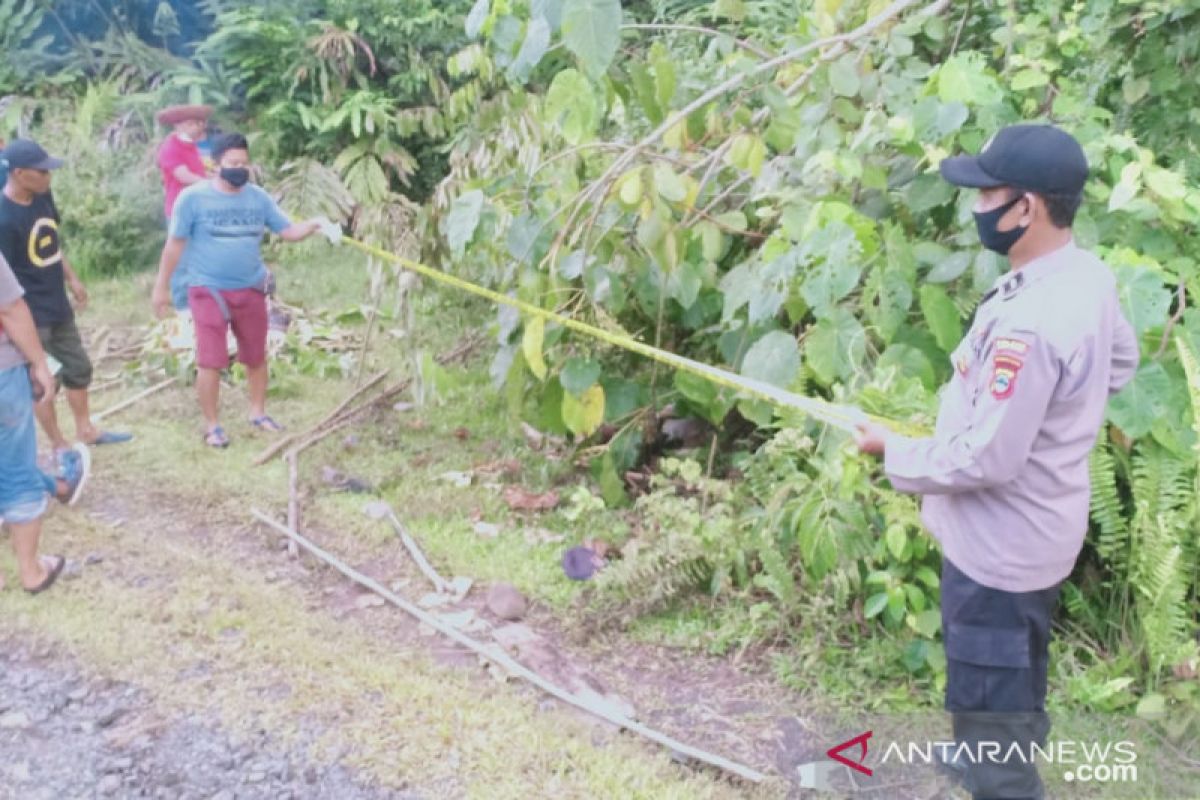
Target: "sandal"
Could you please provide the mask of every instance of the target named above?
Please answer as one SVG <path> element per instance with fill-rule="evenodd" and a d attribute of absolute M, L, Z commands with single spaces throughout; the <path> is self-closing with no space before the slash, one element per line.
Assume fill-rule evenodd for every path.
<path fill-rule="evenodd" d="M 283 431 L 285 428 L 268 415 L 264 415 L 250 420 L 250 424 L 258 430 L 274 433 L 278 433 Z"/>
<path fill-rule="evenodd" d="M 215 448 L 225 448 L 229 446 L 229 440 L 225 432 L 221 426 L 216 426 L 207 432 L 204 437 L 204 442 L 207 446 Z"/>
<path fill-rule="evenodd" d="M 48 570 L 46 578 L 38 585 L 32 588 L 26 588 L 26 592 L 32 595 L 40 594 L 50 588 L 56 581 L 62 572 L 66 564 L 66 559 L 62 556 L 55 556 L 53 564 Z M 43 565 L 47 562 L 43 561 Z"/>

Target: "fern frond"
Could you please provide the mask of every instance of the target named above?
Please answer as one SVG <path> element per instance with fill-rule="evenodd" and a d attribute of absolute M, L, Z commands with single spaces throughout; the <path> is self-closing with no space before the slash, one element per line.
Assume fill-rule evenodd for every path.
<path fill-rule="evenodd" d="M 714 566 L 703 556 L 672 551 L 641 552 L 634 556 L 611 564 L 598 574 L 595 581 L 595 593 L 591 602 L 593 610 L 601 612 L 599 619 L 624 625 L 639 617 L 661 610 L 677 599 L 711 584 Z"/>
<path fill-rule="evenodd" d="M 1200 359 L 1181 333 L 1177 332 L 1175 336 L 1175 342 L 1179 357 L 1187 379 L 1187 385 L 1192 411 L 1192 424 L 1197 436 L 1197 442 L 1195 446 L 1198 456 L 1200 456 Z"/>
<path fill-rule="evenodd" d="M 1102 440 L 1092 451 L 1089 464 L 1091 487 L 1091 517 L 1099 530 L 1096 548 L 1108 569 L 1118 583 L 1123 581 L 1127 575 L 1130 540 L 1128 520 L 1117 487 L 1116 467 L 1109 442 Z"/>

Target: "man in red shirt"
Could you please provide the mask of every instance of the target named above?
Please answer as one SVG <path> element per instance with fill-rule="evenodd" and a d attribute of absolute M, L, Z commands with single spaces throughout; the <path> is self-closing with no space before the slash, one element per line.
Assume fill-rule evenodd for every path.
<path fill-rule="evenodd" d="M 169 223 L 177 197 L 184 188 L 206 179 L 207 173 L 202 155 L 197 145 L 198 141 L 203 138 L 213 108 L 205 105 L 179 105 L 166 108 L 157 114 L 156 119 L 163 125 L 172 127 L 173 131 L 164 141 L 158 151 L 157 162 L 162 174 L 165 199 L 164 205 L 165 217 Z M 187 311 L 187 277 L 177 271 L 171 285 L 172 303 L 176 310 L 182 313 Z"/>

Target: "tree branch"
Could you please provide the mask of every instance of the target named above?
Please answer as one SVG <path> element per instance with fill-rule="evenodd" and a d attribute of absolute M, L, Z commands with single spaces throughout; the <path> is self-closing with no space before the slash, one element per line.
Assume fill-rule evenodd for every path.
<path fill-rule="evenodd" d="M 775 54 L 747 40 L 737 38 L 726 32 L 715 29 L 691 25 L 663 24 L 630 24 L 621 26 L 621 30 L 679 31 L 700 33 L 717 38 L 729 38 L 740 47 L 763 59 L 773 58 Z"/>
<path fill-rule="evenodd" d="M 916 0 L 896 0 L 883 11 L 852 31 L 815 41 L 766 61 L 749 71 L 733 76 L 703 93 L 694 100 L 671 115 L 649 134 L 615 160 L 598 179 L 594 181 L 577 196 L 573 209 L 550 250 L 549 259 L 557 253 L 573 230 L 587 202 L 597 200 L 605 194 L 613 181 L 631 165 L 642 151 L 659 141 L 669 131 L 698 109 L 753 80 L 772 73 L 781 67 L 799 60 L 811 53 L 840 43 L 844 45 L 872 34 L 885 24 L 915 4 Z M 950 0 L 938 0 L 921 11 L 922 16 L 936 14 L 949 5 Z"/>

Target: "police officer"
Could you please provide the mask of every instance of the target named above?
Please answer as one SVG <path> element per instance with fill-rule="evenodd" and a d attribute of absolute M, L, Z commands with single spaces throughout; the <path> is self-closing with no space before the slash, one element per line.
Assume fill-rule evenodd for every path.
<path fill-rule="evenodd" d="M 1088 458 L 1103 423 L 1107 398 L 1130 380 L 1140 359 L 1135 334 L 1119 308 L 1114 276 L 1097 257 L 1075 245 L 1071 229 L 1089 169 L 1081 146 L 1070 134 L 1049 125 L 1018 125 L 1000 130 L 978 155 L 944 159 L 940 173 L 951 184 L 980 190 L 973 214 L 983 246 L 1008 257 L 1011 269 L 983 296 L 967 335 L 951 355 L 954 376 L 944 389 L 934 435 L 920 438 L 901 436 L 873 423 L 860 426 L 856 442 L 862 452 L 883 456 L 885 473 L 896 490 L 923 495 L 922 521 L 943 549 L 941 604 L 947 671 L 945 706 L 951 715 L 959 759 L 948 764 L 976 798 L 1042 798 L 1044 791 L 1031 754 L 1033 742 L 1043 748 L 1050 724 L 1045 712 L 1050 624 L 1061 584 L 1072 570 L 1086 534 L 1090 496 Z M 993 759 L 991 742 L 1000 743 L 1002 756 Z"/>

